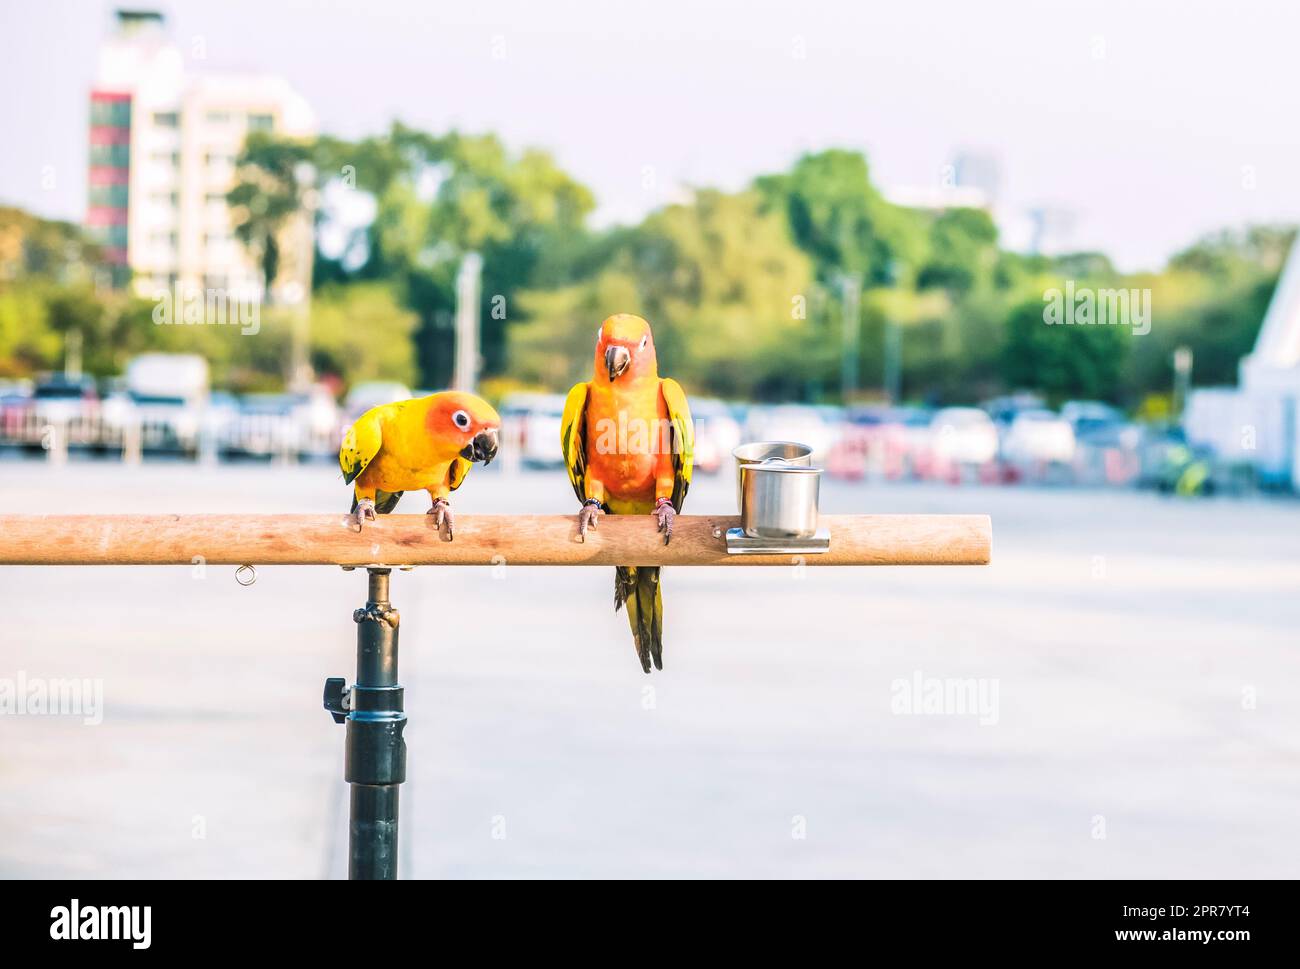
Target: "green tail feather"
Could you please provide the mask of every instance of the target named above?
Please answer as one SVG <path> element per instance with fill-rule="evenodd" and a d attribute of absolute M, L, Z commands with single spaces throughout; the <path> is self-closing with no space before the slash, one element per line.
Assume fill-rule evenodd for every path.
<path fill-rule="evenodd" d="M 644 672 L 650 673 L 652 661 L 654 668 L 662 670 L 662 597 L 660 583 L 660 569 L 656 567 L 616 567 L 615 592 L 615 610 L 626 604 L 635 647 Z"/>

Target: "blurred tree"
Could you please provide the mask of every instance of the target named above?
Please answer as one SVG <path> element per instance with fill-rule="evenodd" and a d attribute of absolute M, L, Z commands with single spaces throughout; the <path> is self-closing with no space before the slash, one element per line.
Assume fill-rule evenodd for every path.
<path fill-rule="evenodd" d="M 917 288 L 943 288 L 960 295 L 970 292 L 978 285 L 991 283 L 998 260 L 996 227 L 987 211 L 967 208 L 953 208 L 943 212 L 931 223 L 929 233 L 929 256 L 918 272 Z"/>
<path fill-rule="evenodd" d="M 1295 226 L 1267 225 L 1253 225 L 1241 230 L 1226 230 L 1206 236 L 1171 258 L 1169 265 L 1172 270 L 1186 270 L 1210 277 L 1221 283 L 1237 283 L 1262 276 L 1274 276 L 1279 273 L 1296 235 Z"/>
<path fill-rule="evenodd" d="M 280 234 L 294 217 L 302 215 L 305 192 L 314 190 L 314 145 L 304 140 L 286 138 L 263 132 L 254 132 L 249 134 L 236 163 L 236 183 L 227 195 L 234 233 L 237 239 L 257 255 L 263 277 L 265 302 L 273 302 L 273 286 L 280 272 Z"/>
<path fill-rule="evenodd" d="M 894 283 L 898 265 L 914 267 L 922 262 L 925 250 L 924 223 L 916 212 L 887 203 L 870 182 L 866 158 L 858 152 L 834 149 L 800 157 L 790 172 L 760 176 L 753 182 L 767 209 L 781 213 L 789 226 L 794 241 L 814 260 L 819 280 L 834 283 L 840 273 L 858 274 L 867 286 Z"/>
<path fill-rule="evenodd" d="M 391 288 L 380 282 L 366 282 L 348 286 L 332 286 L 318 292 L 312 302 L 311 356 L 314 369 L 322 376 L 336 375 L 348 383 L 364 380 L 396 380 L 412 386 L 416 383 L 417 371 L 412 336 L 418 321 L 415 313 L 398 305 Z"/>
<path fill-rule="evenodd" d="M 1007 320 L 1007 330 L 1002 355 L 1002 373 L 1007 390 L 1030 389 L 1042 392 L 1055 404 L 1070 398 L 1116 400 L 1121 369 L 1132 338 L 1129 327 L 1114 325 L 1047 325 L 1044 316 L 1044 300 L 1026 301 L 1013 309 Z"/>
<path fill-rule="evenodd" d="M 455 306 L 454 279 L 461 260 L 468 252 L 478 252 L 484 259 L 480 316 L 484 373 L 499 372 L 505 365 L 506 328 L 514 319 L 512 308 L 516 292 L 536 282 L 544 267 L 552 285 L 567 279 L 558 255 L 580 245 L 594 200 L 589 190 L 561 170 L 547 153 L 531 149 L 512 156 L 494 135 L 431 135 L 397 124 L 384 139 L 369 139 L 355 145 L 355 164 L 345 161 L 350 151 L 336 141 L 323 147 L 332 172 L 352 164 L 357 186 L 375 195 L 377 213 L 369 231 L 369 256 L 358 278 L 394 278 L 402 287 L 404 302 L 420 315 L 416 338 L 421 381 L 430 386 L 444 385 L 450 377 L 453 346 L 450 322 Z"/>
<path fill-rule="evenodd" d="M 653 213 L 637 229 L 615 231 L 608 236 L 609 259 L 593 278 L 550 292 L 529 291 L 521 300 L 530 321 L 512 337 L 511 360 L 515 372 L 546 383 L 558 390 L 590 374 L 596 329 L 604 317 L 616 312 L 636 312 L 652 321 L 662 371 L 681 379 L 694 393 L 801 397 L 809 381 L 822 379 L 831 357 L 820 352 L 825 342 L 819 327 L 806 311 L 813 285 L 811 261 L 791 243 L 782 216 L 763 209 L 758 193 L 699 190 L 690 204 L 673 205 Z"/>

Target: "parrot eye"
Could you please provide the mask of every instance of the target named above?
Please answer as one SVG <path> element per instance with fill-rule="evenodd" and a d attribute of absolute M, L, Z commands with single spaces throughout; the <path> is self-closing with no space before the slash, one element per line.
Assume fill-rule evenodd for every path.
<path fill-rule="evenodd" d="M 648 341 L 648 335 L 643 337 L 639 349 L 644 350 L 647 345 Z"/>
<path fill-rule="evenodd" d="M 466 429 L 470 426 L 471 420 L 467 412 L 463 410 L 458 410 L 452 415 L 452 419 L 455 425 L 462 430 Z"/>

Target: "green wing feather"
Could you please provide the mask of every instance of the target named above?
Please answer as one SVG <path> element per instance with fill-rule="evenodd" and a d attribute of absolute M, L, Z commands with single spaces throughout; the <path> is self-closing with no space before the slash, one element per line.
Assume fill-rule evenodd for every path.
<path fill-rule="evenodd" d="M 563 410 L 561 425 L 561 438 L 562 452 L 570 481 L 579 501 L 585 501 L 587 497 L 585 486 L 586 478 L 586 413 L 589 384 L 585 382 L 574 385 L 567 396 Z"/>
<path fill-rule="evenodd" d="M 673 435 L 674 490 L 672 496 L 672 504 L 679 513 L 692 479 L 694 442 L 693 423 L 686 395 L 678 382 L 670 378 L 662 378 L 661 383 L 661 393 L 665 402 Z"/>

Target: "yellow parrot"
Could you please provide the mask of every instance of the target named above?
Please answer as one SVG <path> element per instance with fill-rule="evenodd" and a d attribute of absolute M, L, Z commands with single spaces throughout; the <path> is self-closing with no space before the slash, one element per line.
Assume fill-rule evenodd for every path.
<path fill-rule="evenodd" d="M 675 514 L 680 511 L 691 480 L 693 460 L 693 426 L 685 392 L 675 380 L 659 377 L 653 336 L 648 322 L 636 315 L 619 314 L 608 317 L 598 330 L 592 381 L 576 384 L 568 394 L 562 416 L 561 443 L 569 477 L 582 507 L 578 517 L 578 531 L 584 541 L 588 528 L 596 528 L 601 511 L 614 514 L 654 514 L 666 545 L 670 541 Z M 662 602 L 659 567 L 616 567 L 615 610 L 626 604 L 637 655 L 645 673 L 662 668 Z"/>
<path fill-rule="evenodd" d="M 435 516 L 435 527 L 441 529 L 445 523 L 447 541 L 453 538 L 453 518 L 447 496 L 461 485 L 474 462 L 490 463 L 499 448 L 500 415 L 488 403 L 471 394 L 451 391 L 374 407 L 362 414 L 345 434 L 338 458 L 346 483 L 354 484 L 352 515 L 359 531 L 366 520 L 374 521 L 376 513 L 389 514 L 405 491 L 426 490 L 434 501 L 428 513 Z"/>

